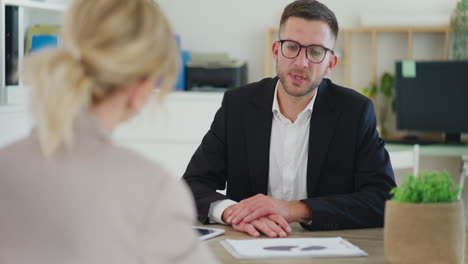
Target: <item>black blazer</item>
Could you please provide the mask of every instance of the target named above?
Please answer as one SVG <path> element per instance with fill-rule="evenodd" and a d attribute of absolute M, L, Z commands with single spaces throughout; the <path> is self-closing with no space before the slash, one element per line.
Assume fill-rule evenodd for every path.
<path fill-rule="evenodd" d="M 319 87 L 311 118 L 307 170 L 307 186 L 308 198 L 304 200 L 312 211 L 312 225 L 303 227 L 312 230 L 321 230 L 378 227 L 383 226 L 384 210 L 385 201 L 389 198 L 389 190 L 396 185 L 388 153 L 376 130 L 376 120 L 372 102 L 366 97 L 353 90 L 336 85 L 324 78 Z M 213 123 L 192 158 L 183 177 L 193 192 L 197 207 L 199 220 L 203 223 L 208 223 L 208 213 L 211 202 L 227 198 L 237 201 L 253 196 L 259 193 L 267 194 L 269 174 L 269 154 L 272 123 L 272 107 L 274 92 L 278 77 L 266 79 L 226 92 L 220 109 L 216 113 Z M 225 189 L 227 183 L 226 197 L 215 191 Z"/>

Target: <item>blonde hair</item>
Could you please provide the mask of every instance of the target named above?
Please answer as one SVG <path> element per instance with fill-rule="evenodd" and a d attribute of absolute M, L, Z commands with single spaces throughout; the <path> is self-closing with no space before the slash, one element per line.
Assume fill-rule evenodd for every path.
<path fill-rule="evenodd" d="M 155 2 L 151 0 L 74 0 L 68 10 L 62 32 L 62 47 L 58 49 L 45 50 L 32 55 L 27 61 L 25 71 L 25 81 L 32 86 L 30 106 L 37 130 L 42 151 L 47 156 L 52 156 L 61 146 L 70 146 L 72 142 L 72 125 L 77 115 L 92 102 L 102 100 L 120 88 L 139 83 L 147 79 L 156 77 L 163 93 L 168 91 L 174 82 L 179 62 L 177 47 L 170 25 Z"/>

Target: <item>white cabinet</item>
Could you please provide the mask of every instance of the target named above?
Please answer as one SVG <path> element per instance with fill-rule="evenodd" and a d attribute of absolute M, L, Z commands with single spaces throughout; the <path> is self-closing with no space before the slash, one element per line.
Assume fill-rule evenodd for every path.
<path fill-rule="evenodd" d="M 199 145 L 203 137 L 209 129 L 216 112 L 221 105 L 223 93 L 217 92 L 172 92 L 165 99 L 161 105 L 157 99 L 159 93 L 155 93 L 151 100 L 137 116 L 117 128 L 114 134 L 114 138 L 116 143 L 133 150 L 153 160 L 157 161 L 176 177 L 180 178 L 184 172 L 188 164 L 190 159 Z"/>
<path fill-rule="evenodd" d="M 17 32 L 18 40 L 16 44 L 18 49 L 17 56 L 17 69 L 14 70 L 22 69 L 24 58 L 24 47 L 26 31 L 28 27 L 39 24 L 56 25 L 60 25 L 62 20 L 62 14 L 66 8 L 66 4 L 60 4 L 55 1 L 51 2 L 45 1 L 17 0 L 1 0 L 0 24 L 1 28 L 2 40 L 0 46 L 0 56 L 1 60 L 0 67 L 0 105 L 12 104 L 17 103 L 9 95 L 9 90 L 11 93 L 11 89 L 23 89 L 21 76 L 19 73 L 19 80 L 18 85 L 8 86 L 6 84 L 6 29 L 5 25 L 6 19 L 6 7 L 14 7 L 17 11 L 17 18 L 15 18 L 15 29 L 17 26 Z"/>

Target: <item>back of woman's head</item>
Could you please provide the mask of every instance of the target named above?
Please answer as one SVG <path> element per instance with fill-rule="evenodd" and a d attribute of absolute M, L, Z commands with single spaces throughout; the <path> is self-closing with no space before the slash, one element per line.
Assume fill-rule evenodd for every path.
<path fill-rule="evenodd" d="M 32 86 L 31 97 L 31 108 L 43 153 L 49 157 L 61 147 L 72 144 L 72 126 L 76 115 L 91 103 L 100 101 L 122 88 L 138 84 L 147 79 L 157 77 L 162 90 L 166 92 L 174 82 L 178 65 L 177 48 L 170 26 L 156 3 L 152 0 L 74 0 L 67 13 L 62 31 L 62 48 L 40 51 L 30 57 L 26 64 L 25 74 L 26 82 Z"/>

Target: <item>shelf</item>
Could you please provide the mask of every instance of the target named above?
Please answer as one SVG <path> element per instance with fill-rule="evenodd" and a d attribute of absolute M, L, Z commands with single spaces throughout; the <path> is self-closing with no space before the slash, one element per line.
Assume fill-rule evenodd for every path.
<path fill-rule="evenodd" d="M 370 55 L 371 73 L 371 81 L 375 82 L 378 78 L 377 73 L 377 41 L 379 33 L 405 33 L 407 36 L 407 52 L 406 59 L 413 60 L 414 38 L 414 33 L 432 33 L 443 34 L 444 41 L 443 57 L 446 61 L 449 57 L 450 33 L 453 29 L 449 26 L 366 26 L 364 27 L 360 27 L 344 28 L 340 29 L 340 36 L 343 37 L 344 47 L 343 56 L 341 60 L 344 67 L 343 80 L 344 78 L 344 86 L 349 87 L 351 86 L 350 77 L 351 76 L 350 71 L 351 66 L 349 58 L 351 51 L 351 35 L 354 33 L 363 33 L 370 34 L 371 39 L 370 44 L 371 48 L 369 51 Z M 265 51 L 265 77 L 272 77 L 274 72 L 272 65 L 273 65 L 273 60 L 271 54 L 271 46 L 278 33 L 278 28 L 269 28 L 267 31 Z"/>
<path fill-rule="evenodd" d="M 42 1 L 22 0 L 6 0 L 4 1 L 5 5 L 22 7 L 46 10 L 57 11 L 65 11 L 66 7 L 66 6 L 62 4 L 50 3 Z"/>
<path fill-rule="evenodd" d="M 30 26 L 38 24 L 49 24 L 52 22 L 55 24 L 59 24 L 62 19 L 63 13 L 67 10 L 68 6 L 67 1 L 49 0 L 3 0 L 2 3 L 3 12 L 0 16 L 2 16 L 4 20 L 0 22 L 0 27 L 3 40 L 6 36 L 5 21 L 6 18 L 5 7 L 17 7 L 17 11 L 12 19 L 12 25 L 17 28 L 13 30 L 18 37 L 18 41 L 13 42 L 8 44 L 17 46 L 17 49 L 13 52 L 17 53 L 17 69 L 23 69 L 24 50 L 24 41 L 20 41 L 25 38 L 27 29 Z M 9 90 L 13 91 L 16 90 L 21 91 L 25 89 L 20 89 L 16 86 L 5 86 L 6 62 L 5 63 L 6 41 L 2 41 L 0 45 L 0 57 L 2 60 L 0 63 L 0 105 L 6 105 L 10 104 L 10 100 L 18 101 L 22 102 L 21 97 L 12 96 Z M 19 82 L 22 83 L 21 77 L 19 77 Z"/>

